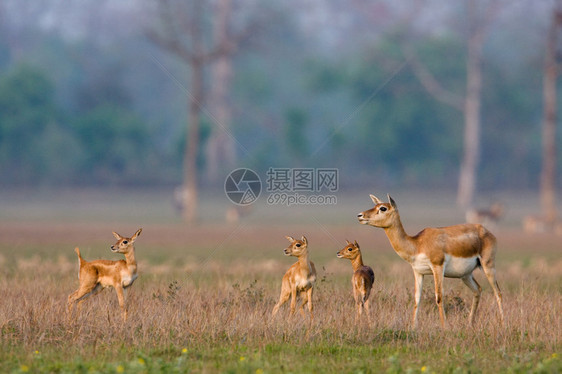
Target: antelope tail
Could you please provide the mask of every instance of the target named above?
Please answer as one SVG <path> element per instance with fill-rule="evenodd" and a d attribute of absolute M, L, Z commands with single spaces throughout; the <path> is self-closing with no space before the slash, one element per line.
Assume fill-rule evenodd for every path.
<path fill-rule="evenodd" d="M 79 261 L 79 265 L 82 266 L 82 263 L 86 261 L 81 257 L 81 253 L 80 252 L 79 247 L 75 247 L 75 251 L 78 257 Z"/>

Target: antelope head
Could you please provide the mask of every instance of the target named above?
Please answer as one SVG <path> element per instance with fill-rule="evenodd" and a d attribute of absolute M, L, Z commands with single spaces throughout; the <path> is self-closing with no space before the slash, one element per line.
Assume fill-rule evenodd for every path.
<path fill-rule="evenodd" d="M 340 258 L 346 258 L 352 260 L 353 260 L 360 254 L 360 250 L 359 246 L 357 242 L 352 243 L 347 240 L 346 241 L 346 245 L 344 248 L 337 252 L 337 257 Z"/>
<path fill-rule="evenodd" d="M 394 200 L 388 195 L 388 203 L 383 202 L 375 196 L 371 194 L 371 199 L 375 205 L 372 209 L 367 210 L 358 214 L 358 219 L 361 224 L 369 225 L 381 228 L 387 228 L 392 226 L 399 218 L 397 206 Z"/>
<path fill-rule="evenodd" d="M 307 241 L 306 237 L 302 236 L 300 240 L 298 239 L 294 239 L 294 238 L 290 236 L 286 236 L 286 238 L 290 243 L 290 245 L 286 248 L 284 250 L 285 255 L 299 257 L 307 252 Z"/>
<path fill-rule="evenodd" d="M 135 241 L 138 236 L 142 231 L 142 229 L 140 229 L 130 238 L 124 237 L 115 232 L 112 232 L 117 241 L 115 244 L 110 247 L 112 252 L 121 253 L 126 253 L 130 251 Z"/>

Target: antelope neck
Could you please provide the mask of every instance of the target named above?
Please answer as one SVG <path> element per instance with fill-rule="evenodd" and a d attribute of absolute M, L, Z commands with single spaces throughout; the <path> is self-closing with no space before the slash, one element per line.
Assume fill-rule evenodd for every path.
<path fill-rule="evenodd" d="M 362 255 L 360 254 L 358 254 L 355 258 L 351 260 L 351 263 L 354 271 L 356 271 L 361 268 L 364 264 L 362 260 Z"/>
<path fill-rule="evenodd" d="M 412 258 L 415 256 L 416 252 L 415 244 L 413 242 L 413 238 L 408 235 L 405 231 L 401 222 L 399 216 L 397 222 L 392 225 L 388 227 L 384 228 L 386 234 L 392 246 L 396 253 L 406 261 L 411 262 Z"/>
<path fill-rule="evenodd" d="M 135 253 L 134 247 L 132 247 L 132 249 L 128 252 L 124 254 L 126 259 L 126 264 L 129 266 L 133 266 L 136 268 L 137 265 L 134 251 Z"/>
<path fill-rule="evenodd" d="M 308 259 L 308 253 L 305 253 L 298 257 L 299 267 L 309 269 L 310 267 L 310 263 Z"/>

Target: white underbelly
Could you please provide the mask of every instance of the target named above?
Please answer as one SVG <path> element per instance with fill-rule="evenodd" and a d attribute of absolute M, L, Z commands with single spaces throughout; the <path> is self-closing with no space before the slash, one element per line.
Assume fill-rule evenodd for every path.
<path fill-rule="evenodd" d="M 461 278 L 473 272 L 476 267 L 478 262 L 478 258 L 477 256 L 466 258 L 461 258 L 453 257 L 449 255 L 445 255 L 444 270 L 444 276 L 452 278 Z M 433 267 L 428 257 L 423 254 L 418 254 L 411 264 L 414 271 L 423 275 L 433 275 Z"/>
<path fill-rule="evenodd" d="M 446 255 L 444 272 L 445 277 L 456 278 L 461 278 L 473 272 L 477 265 L 478 261 L 478 257 L 476 256 L 467 258 L 463 258 L 453 257 L 449 255 Z"/>

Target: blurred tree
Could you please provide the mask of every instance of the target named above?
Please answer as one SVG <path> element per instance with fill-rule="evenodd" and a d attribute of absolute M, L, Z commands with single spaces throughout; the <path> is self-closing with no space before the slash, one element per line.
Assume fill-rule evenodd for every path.
<path fill-rule="evenodd" d="M 559 47 L 559 37 L 562 27 L 562 0 L 557 0 L 551 12 L 550 18 L 551 18 L 547 36 L 546 45 L 543 79 L 543 94 L 544 106 L 542 138 L 543 147 L 542 160 L 542 167 L 540 185 L 540 197 L 542 209 L 542 213 L 547 223 L 552 226 L 557 219 L 558 215 L 556 201 L 556 160 L 557 156 L 556 147 L 557 105 L 557 88 L 560 50 Z"/>
<path fill-rule="evenodd" d="M 205 155 L 205 145 L 208 143 L 211 133 L 212 126 L 205 117 L 201 122 L 199 134 L 199 142 L 200 146 L 198 149 L 198 153 L 196 162 L 198 170 L 204 170 L 208 161 Z M 180 135 L 173 144 L 174 151 L 173 154 L 181 157 L 185 153 L 188 140 L 187 129 L 183 127 Z"/>
<path fill-rule="evenodd" d="M 482 127 L 481 159 L 486 161 L 480 164 L 479 171 L 479 186 L 481 192 L 513 188 L 530 189 L 536 187 L 540 171 L 540 152 L 539 125 L 538 120 L 540 115 L 542 84 L 542 71 L 536 67 L 541 62 L 533 60 L 520 61 L 521 66 L 506 68 L 505 62 L 488 57 L 483 77 L 486 87 L 483 91 L 482 108 L 482 117 L 486 119 L 486 126 Z"/>
<path fill-rule="evenodd" d="M 466 87 L 465 94 L 461 95 L 445 89 L 416 56 L 413 48 L 406 47 L 405 51 L 418 78 L 428 92 L 438 100 L 455 108 L 464 114 L 463 156 L 460 168 L 457 195 L 457 205 L 464 209 L 470 207 L 473 203 L 477 182 L 477 173 L 480 156 L 481 108 L 482 80 L 482 59 L 484 42 L 491 24 L 499 9 L 500 2 L 492 0 L 466 0 L 467 37 L 466 71 Z M 416 15 L 414 11 L 410 17 L 415 18 Z"/>
<path fill-rule="evenodd" d="M 205 0 L 194 0 L 188 4 L 171 0 L 159 0 L 158 5 L 161 28 L 153 28 L 148 31 L 149 38 L 156 44 L 177 56 L 190 67 L 191 73 L 189 96 L 187 147 L 184 160 L 183 210 L 184 220 L 189 224 L 193 224 L 197 220 L 198 198 L 198 179 L 197 158 L 199 146 L 201 114 L 205 101 L 204 70 L 207 65 L 219 59 L 218 64 L 215 69 L 215 76 L 219 81 L 215 83 L 222 86 L 213 91 L 214 103 L 220 108 L 218 112 L 219 118 L 213 118 L 220 128 L 232 137 L 229 128 L 230 114 L 226 100 L 226 94 L 230 81 L 231 68 L 230 58 L 238 46 L 239 41 L 249 33 L 249 29 L 245 29 L 238 34 L 228 34 L 228 25 L 232 16 L 230 0 L 220 0 L 216 9 L 212 9 L 212 4 Z M 228 145 L 228 136 L 211 140 L 214 157 L 219 152 L 233 153 L 232 145 Z M 211 36 L 206 24 L 208 17 L 215 23 L 215 35 Z M 218 158 L 213 158 L 212 163 L 219 162 Z M 225 154 L 226 157 L 235 157 L 231 154 Z"/>
<path fill-rule="evenodd" d="M 352 142 L 355 155 L 351 164 L 363 170 L 376 171 L 382 180 L 393 180 L 411 184 L 420 183 L 427 186 L 440 182 L 454 170 L 458 157 L 460 145 L 457 135 L 460 130 L 458 115 L 452 110 L 428 96 L 411 71 L 406 70 L 393 78 L 392 83 L 377 91 L 376 98 L 359 112 L 360 119 L 355 132 L 346 131 L 347 136 Z M 350 74 L 350 84 L 354 89 L 354 95 L 358 102 L 363 102 L 393 73 L 403 60 L 402 52 L 397 41 L 398 36 L 394 35 L 380 41 L 375 49 L 355 60 L 360 61 Z M 448 82 L 453 88 L 462 82 L 462 66 L 457 62 L 462 60 L 463 55 L 461 45 L 453 39 L 430 39 L 421 44 L 418 52 L 425 61 L 431 61 L 432 70 L 441 78 L 449 77 Z M 445 56 L 438 51 L 447 51 Z"/>
<path fill-rule="evenodd" d="M 167 0 L 158 1 L 160 16 L 160 23 L 165 30 L 151 29 L 148 33 L 149 38 L 158 45 L 181 58 L 183 62 L 187 63 L 191 70 L 188 111 L 188 121 L 187 142 L 183 161 L 184 177 L 182 192 L 182 202 L 184 221 L 189 224 L 193 224 L 197 220 L 198 200 L 198 181 L 197 158 L 199 151 L 199 137 L 201 117 L 201 108 L 204 103 L 204 67 L 216 55 L 217 50 L 208 48 L 205 44 L 205 38 L 203 26 L 205 17 L 204 12 L 204 0 L 195 0 L 187 7 L 181 7 L 179 2 Z"/>
<path fill-rule="evenodd" d="M 236 151 L 231 129 L 232 110 L 229 95 L 233 75 L 232 56 L 238 46 L 234 45 L 217 56 L 211 70 L 211 78 L 212 84 L 210 90 L 210 107 L 216 122 L 207 147 L 207 179 L 215 184 L 218 180 L 220 167 L 231 170 L 236 163 Z M 214 29 L 214 36 L 218 45 L 227 45 L 234 42 L 232 32 L 233 4 L 231 0 L 222 0 L 216 2 Z"/>

